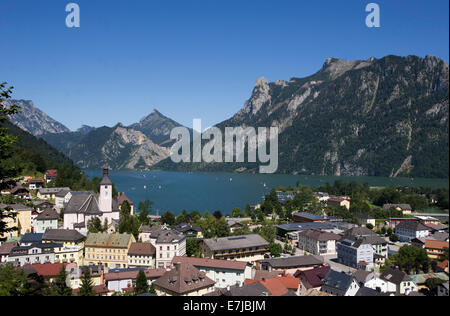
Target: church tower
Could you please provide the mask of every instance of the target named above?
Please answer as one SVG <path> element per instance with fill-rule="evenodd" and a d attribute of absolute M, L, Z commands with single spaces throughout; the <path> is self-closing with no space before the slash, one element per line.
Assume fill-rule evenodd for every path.
<path fill-rule="evenodd" d="M 103 172 L 103 177 L 100 183 L 100 184 L 99 207 L 101 212 L 106 213 L 104 212 L 111 213 L 112 211 L 112 186 L 113 184 L 108 175 L 108 167 L 104 167 Z"/>

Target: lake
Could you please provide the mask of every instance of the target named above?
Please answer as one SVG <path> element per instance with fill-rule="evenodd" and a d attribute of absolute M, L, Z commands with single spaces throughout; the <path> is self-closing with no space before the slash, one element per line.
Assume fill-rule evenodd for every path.
<path fill-rule="evenodd" d="M 399 178 L 367 177 L 304 176 L 300 175 L 213 173 L 200 173 L 157 171 L 110 171 L 110 177 L 119 191 L 124 192 L 135 203 L 136 209 L 138 203 L 148 199 L 154 202 L 154 210 L 158 210 L 160 215 L 168 210 L 177 215 L 184 210 L 197 210 L 202 213 L 208 209 L 211 213 L 219 209 L 223 214 L 230 213 L 233 208 L 238 207 L 244 209 L 246 204 L 255 205 L 262 201 L 262 197 L 270 192 L 271 188 L 278 186 L 295 186 L 298 180 L 301 184 L 316 187 L 327 183 L 332 183 L 336 180 L 353 181 L 360 183 L 367 183 L 371 186 L 394 186 L 398 185 L 416 187 L 449 188 L 449 179 L 421 179 Z M 90 177 L 102 177 L 102 170 L 83 170 Z"/>

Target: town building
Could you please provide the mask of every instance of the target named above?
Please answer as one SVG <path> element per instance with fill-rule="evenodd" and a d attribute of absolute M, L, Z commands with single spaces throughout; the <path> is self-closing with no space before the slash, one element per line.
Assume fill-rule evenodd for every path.
<path fill-rule="evenodd" d="M 43 187 L 45 182 L 45 180 L 43 179 L 35 179 L 31 178 L 26 182 L 28 182 L 28 186 L 29 190 L 36 190 Z"/>
<path fill-rule="evenodd" d="M 21 234 L 28 233 L 32 231 L 32 209 L 26 206 L 19 204 L 0 204 L 0 210 L 4 210 L 5 213 L 14 215 L 16 217 L 5 217 L 3 220 L 6 228 L 13 228 L 17 230 L 6 233 L 0 234 L 0 240 L 7 239 L 20 236 Z"/>
<path fill-rule="evenodd" d="M 430 233 L 430 228 L 419 222 L 413 221 L 403 221 L 395 227 L 395 234 L 400 238 L 398 239 L 402 242 L 412 242 L 410 241 L 416 238 L 423 238 L 427 237 Z"/>
<path fill-rule="evenodd" d="M 345 207 L 348 211 L 350 208 L 350 202 L 347 198 L 341 197 L 329 197 L 326 203 L 327 203 L 327 206 L 332 207 L 337 207 L 335 208 L 341 207 Z"/>
<path fill-rule="evenodd" d="M 56 179 L 58 175 L 58 171 L 56 170 L 47 170 L 44 176 L 46 183 L 48 183 L 52 181 L 56 180 Z"/>
<path fill-rule="evenodd" d="M 62 246 L 60 244 L 46 243 L 41 243 L 39 244 L 33 244 L 29 246 L 24 246 L 14 247 L 11 251 L 7 260 L 15 266 L 19 267 L 30 264 L 54 263 L 54 248 Z"/>
<path fill-rule="evenodd" d="M 175 228 L 176 231 L 182 234 L 188 238 L 193 238 L 202 239 L 203 237 L 202 231 L 200 227 L 194 226 L 190 224 L 186 223 L 179 223 Z"/>
<path fill-rule="evenodd" d="M 138 274 L 141 269 L 132 268 L 129 269 L 112 270 L 104 275 L 105 284 L 110 292 L 124 292 L 135 287 Z M 147 283 L 150 285 L 159 278 L 166 273 L 166 269 L 143 269 L 147 279 Z"/>
<path fill-rule="evenodd" d="M 334 296 L 355 296 L 358 291 L 360 287 L 352 275 L 349 275 L 343 272 L 339 272 L 332 270 L 330 270 L 326 277 L 323 280 L 322 291 L 326 293 L 330 294 Z"/>
<path fill-rule="evenodd" d="M 145 268 L 150 268 L 154 269 L 156 266 L 156 248 L 150 243 L 132 243 L 128 251 L 128 267 L 132 268 L 136 268 L 140 267 Z"/>
<path fill-rule="evenodd" d="M 288 257 L 272 258 L 264 259 L 259 261 L 256 267 L 262 270 L 283 272 L 284 273 L 293 274 L 298 271 L 309 270 L 318 267 L 323 266 L 325 262 L 323 258 L 319 256 L 313 255 L 307 255 L 305 256 L 292 256 Z"/>
<path fill-rule="evenodd" d="M 36 224 L 34 231 L 37 233 L 44 233 L 48 229 L 57 229 L 58 227 L 59 214 L 53 209 L 49 208 L 47 208 L 35 218 L 35 226 Z"/>
<path fill-rule="evenodd" d="M 9 191 L 9 195 L 10 194 L 16 197 L 27 200 L 31 199 L 30 192 L 27 188 L 20 186 L 16 186 Z"/>
<path fill-rule="evenodd" d="M 374 264 L 374 251 L 371 244 L 363 238 L 353 239 L 345 238 L 337 243 L 337 255 L 338 262 L 354 268 L 359 268 L 361 263 L 367 264 L 367 268 L 372 268 Z"/>
<path fill-rule="evenodd" d="M 259 235 L 255 234 L 250 234 L 250 235 L 205 239 L 199 244 L 204 258 L 223 259 L 243 261 L 253 263 L 264 258 L 264 255 L 269 251 L 268 247 L 269 243 Z"/>
<path fill-rule="evenodd" d="M 11 242 L 6 242 L 0 243 L 0 264 L 2 263 L 6 263 L 8 260 L 9 255 L 12 249 L 19 246 L 17 241 L 13 241 Z"/>
<path fill-rule="evenodd" d="M 449 242 L 447 241 L 430 240 L 426 240 L 425 243 L 424 247 L 427 253 L 429 258 L 434 259 L 438 259 L 444 255 L 444 251 L 446 248 L 449 249 Z"/>
<path fill-rule="evenodd" d="M 299 239 L 297 247 L 302 250 L 315 255 L 336 255 L 336 242 L 340 240 L 341 236 L 336 234 L 318 230 L 307 230 L 299 233 Z"/>
<path fill-rule="evenodd" d="M 164 230 L 166 231 L 161 231 L 155 241 L 151 238 L 151 242 L 156 249 L 156 268 L 169 268 L 171 265 L 172 259 L 177 256 L 186 256 L 186 237 L 182 235 L 178 234 L 174 231 L 168 230 Z"/>
<path fill-rule="evenodd" d="M 356 217 L 358 221 L 359 224 L 363 226 L 371 225 L 374 227 L 376 227 L 376 221 L 372 216 L 365 214 L 357 214 Z"/>
<path fill-rule="evenodd" d="M 72 196 L 63 211 L 64 217 L 64 229 L 75 229 L 81 232 L 87 233 L 87 222 L 97 216 L 103 224 L 106 220 L 110 223 L 114 220 L 119 220 L 120 213 L 118 201 L 112 197 L 113 184 L 108 175 L 108 169 L 104 168 L 103 173 L 103 177 L 100 183 L 100 194 L 89 193 L 77 194 Z"/>
<path fill-rule="evenodd" d="M 42 243 L 43 233 L 26 233 L 21 236 L 19 244 L 21 246 L 30 246 L 34 244 L 38 244 Z"/>
<path fill-rule="evenodd" d="M 301 212 L 299 213 L 294 213 L 292 214 L 294 222 L 299 223 L 323 223 L 327 221 L 327 219 L 323 216 L 310 213 L 306 212 Z"/>
<path fill-rule="evenodd" d="M 236 285 L 240 286 L 244 285 L 245 279 L 252 279 L 252 270 L 251 265 L 245 262 L 241 261 L 222 260 L 188 257 L 174 257 L 172 261 L 173 265 L 180 263 L 186 263 L 190 264 L 199 270 L 205 272 L 207 277 L 214 281 L 215 281 L 215 288 L 225 288 Z"/>
<path fill-rule="evenodd" d="M 396 209 L 395 210 L 403 213 L 403 215 L 408 215 L 412 214 L 412 208 L 410 204 L 384 204 L 383 206 L 383 210 L 387 211 L 392 209 Z"/>
<path fill-rule="evenodd" d="M 380 279 L 381 279 L 387 282 L 395 284 L 395 293 L 393 294 L 400 295 L 408 295 L 412 292 L 418 291 L 418 287 L 408 275 L 398 269 L 388 268 L 380 275 Z"/>
<path fill-rule="evenodd" d="M 60 243 L 66 246 L 84 246 L 85 236 L 75 230 L 57 229 L 48 229 L 42 236 L 42 242 L 47 242 Z"/>
<path fill-rule="evenodd" d="M 167 272 L 153 283 L 158 296 L 200 296 L 214 291 L 214 281 L 207 277 L 205 272 L 200 271 L 192 265 L 188 263 L 179 263 L 181 264 L 176 264 L 174 268 Z"/>
<path fill-rule="evenodd" d="M 62 187 L 64 188 L 39 188 L 37 192 L 37 198 L 41 199 L 42 200 L 55 200 L 57 194 L 62 191 L 70 191 L 70 188 L 66 187 Z"/>
<path fill-rule="evenodd" d="M 294 277 L 298 278 L 300 281 L 299 285 L 299 289 L 300 295 L 305 294 L 313 289 L 320 291 L 323 284 L 323 280 L 327 275 L 331 269 L 329 266 L 320 266 L 315 268 L 307 270 L 298 270 L 294 275 Z"/>
<path fill-rule="evenodd" d="M 90 265 L 101 265 L 107 268 L 128 268 L 128 249 L 135 240 L 133 236 L 129 234 L 121 234 L 117 233 L 113 234 L 101 233 L 89 233 L 85 242 L 85 264 Z"/>

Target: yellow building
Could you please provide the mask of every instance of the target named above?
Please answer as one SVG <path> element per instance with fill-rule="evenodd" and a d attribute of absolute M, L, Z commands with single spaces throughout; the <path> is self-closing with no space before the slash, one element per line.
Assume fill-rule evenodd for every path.
<path fill-rule="evenodd" d="M 135 242 L 135 238 L 130 234 L 121 234 L 117 233 L 113 234 L 103 233 L 89 233 L 85 242 L 85 265 L 103 265 L 108 268 L 128 268 L 128 249 L 130 248 L 131 244 Z"/>
<path fill-rule="evenodd" d="M 4 234 L 0 234 L 0 239 L 15 237 L 17 237 L 23 234 L 31 232 L 31 223 L 32 209 L 26 206 L 17 204 L 5 205 L 7 204 L 0 204 L 0 209 L 4 210 L 8 209 L 7 214 L 15 214 L 15 218 L 8 217 L 3 220 L 6 224 L 6 228 L 15 228 L 18 230 Z"/>

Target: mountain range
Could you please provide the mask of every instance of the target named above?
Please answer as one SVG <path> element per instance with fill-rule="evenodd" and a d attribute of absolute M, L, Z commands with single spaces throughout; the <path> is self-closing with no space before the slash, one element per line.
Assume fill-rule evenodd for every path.
<path fill-rule="evenodd" d="M 279 127 L 279 173 L 327 175 L 376 176 L 402 176 L 447 178 L 449 169 L 449 145 L 448 141 L 449 123 L 449 66 L 441 59 L 431 56 L 423 58 L 415 56 L 387 56 L 380 59 L 370 58 L 366 60 L 351 61 L 329 58 L 318 72 L 308 77 L 270 82 L 264 78 L 258 79 L 250 97 L 241 110 L 231 118 L 217 125 L 222 131 L 226 127 L 243 126 L 264 127 L 275 126 Z M 85 126 L 73 132 L 34 107 L 31 101 L 14 101 L 22 107 L 22 113 L 11 118 L 13 123 L 36 136 L 40 137 L 72 159 L 81 168 L 97 168 L 106 163 L 115 169 L 156 169 L 203 171 L 239 171 L 257 172 L 258 164 L 242 163 L 204 164 L 175 164 L 169 159 L 170 129 L 181 125 L 155 110 L 139 122 L 126 127 L 121 124 L 111 127 L 96 128 Z"/>

